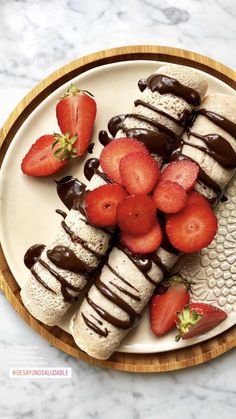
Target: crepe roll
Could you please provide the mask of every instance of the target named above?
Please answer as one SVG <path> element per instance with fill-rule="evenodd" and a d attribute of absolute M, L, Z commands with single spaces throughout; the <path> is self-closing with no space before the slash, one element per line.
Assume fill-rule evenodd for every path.
<path fill-rule="evenodd" d="M 76 205 L 69 212 L 67 216 L 63 211 L 59 212 L 64 215 L 57 232 L 51 243 L 46 246 L 40 245 L 31 247 L 25 256 L 26 265 L 30 269 L 30 273 L 22 287 L 21 292 L 21 297 L 24 305 L 32 315 L 43 323 L 52 326 L 57 324 L 63 317 L 67 311 L 76 300 L 90 280 L 90 274 L 98 265 L 109 248 L 112 231 L 100 229 L 88 224 L 83 209 L 82 205 Z M 96 173 L 87 187 L 91 190 L 105 183 L 104 177 Z"/>

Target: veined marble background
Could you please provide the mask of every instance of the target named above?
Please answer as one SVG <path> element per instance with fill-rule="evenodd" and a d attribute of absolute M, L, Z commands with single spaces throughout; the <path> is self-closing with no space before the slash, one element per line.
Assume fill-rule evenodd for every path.
<path fill-rule="evenodd" d="M 178 419 L 182 417 L 207 419 L 211 418 L 232 419 L 236 417 L 236 353 L 232 351 L 209 363 L 197 367 L 175 372 L 149 375 L 123 373 L 93 367 L 70 357 L 52 347 L 25 324 L 8 303 L 4 296 L 0 293 L 0 419 L 42 418 L 47 419 L 85 419 L 89 418 L 116 419 Z M 192 50 L 208 56 L 236 69 L 236 0 L 62 0 L 0 0 L 0 125 L 22 97 L 40 80 L 61 66 L 79 57 L 105 48 L 133 44 L 154 44 L 173 46 Z M 9 379 L 9 366 L 29 366 L 29 356 L 34 366 L 65 367 L 72 367 L 72 378 L 63 380 L 55 379 Z"/>

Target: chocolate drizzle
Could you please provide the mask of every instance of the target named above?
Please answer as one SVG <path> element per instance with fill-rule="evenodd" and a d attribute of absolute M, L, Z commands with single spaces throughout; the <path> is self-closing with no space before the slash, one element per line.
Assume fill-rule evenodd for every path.
<path fill-rule="evenodd" d="M 105 146 L 109 144 L 109 143 L 113 141 L 113 138 L 108 135 L 107 131 L 103 130 L 102 129 L 99 133 L 98 139 L 99 137 L 99 143 L 100 141 L 101 145 Z"/>
<path fill-rule="evenodd" d="M 59 197 L 69 210 L 73 207 L 74 200 L 81 196 L 84 192 L 86 188 L 86 185 L 81 182 L 76 178 L 72 176 L 67 176 L 58 181 L 55 181 L 57 185 L 57 192 Z"/>
<path fill-rule="evenodd" d="M 82 239 L 79 235 L 75 234 L 65 222 L 64 219 L 61 223 L 62 226 L 64 230 L 70 237 L 72 241 L 73 242 L 78 243 L 86 250 L 98 258 L 101 258 L 102 256 L 101 254 L 92 249 L 88 246 L 86 241 Z"/>
<path fill-rule="evenodd" d="M 182 127 L 185 127 L 187 124 L 190 118 L 191 113 L 187 110 L 186 110 L 181 114 L 179 118 L 176 118 L 164 111 L 151 104 L 138 99 L 134 103 L 135 106 L 140 106 L 140 105 L 149 109 L 163 116 L 172 121 L 176 124 Z"/>
<path fill-rule="evenodd" d="M 91 271 L 92 269 L 90 266 L 78 258 L 74 252 L 69 248 L 65 246 L 61 246 L 59 245 L 57 246 L 56 246 L 52 249 L 47 251 L 47 255 L 48 259 L 58 267 L 62 269 L 68 270 L 81 274 L 85 274 Z"/>
<path fill-rule="evenodd" d="M 38 272 L 36 272 L 34 267 L 32 267 L 31 270 L 31 272 L 37 281 L 46 289 L 54 293 L 55 294 L 57 293 L 45 283 L 42 279 L 37 273 Z"/>
<path fill-rule="evenodd" d="M 153 74 L 146 79 L 146 86 L 153 92 L 157 91 L 161 94 L 169 94 L 169 93 L 182 98 L 191 105 L 195 106 L 199 106 L 201 102 L 201 98 L 198 92 L 195 90 L 182 84 L 175 79 L 165 75 L 157 74 Z M 139 88 L 145 90 L 144 80 L 139 84 Z"/>
<path fill-rule="evenodd" d="M 35 264 L 42 253 L 46 246 L 42 244 L 35 244 L 28 249 L 24 256 L 24 263 L 27 268 L 30 269 L 32 268 L 34 264 Z"/>
<path fill-rule="evenodd" d="M 86 325 L 96 333 L 101 336 L 102 336 L 106 337 L 108 334 L 108 330 L 105 328 L 104 330 L 99 327 L 93 322 L 86 317 L 82 312 L 81 315 Z M 98 322 L 101 323 L 103 322 Z"/>
<path fill-rule="evenodd" d="M 99 170 L 98 169 L 100 163 L 98 158 L 92 158 L 87 160 L 84 166 L 84 174 L 87 180 L 90 181 L 94 174 L 96 174 L 100 177 L 107 183 L 111 183 L 111 182 L 105 174 Z"/>
<path fill-rule="evenodd" d="M 209 111 L 206 109 L 199 109 L 197 112 L 198 115 L 203 115 L 216 125 L 225 131 L 235 139 L 236 139 L 236 124 L 224 117 L 214 112 L 210 111 Z"/>

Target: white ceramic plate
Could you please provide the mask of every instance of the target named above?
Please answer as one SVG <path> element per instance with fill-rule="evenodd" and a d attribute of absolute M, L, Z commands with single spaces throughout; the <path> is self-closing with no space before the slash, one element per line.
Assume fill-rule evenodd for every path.
<path fill-rule="evenodd" d="M 67 88 L 71 82 L 77 83 L 79 87 L 90 91 L 95 95 L 98 111 L 92 140 L 95 144 L 93 156 L 99 156 L 102 147 L 98 141 L 98 134 L 101 129 L 106 129 L 108 120 L 116 114 L 129 112 L 132 108 L 133 102 L 139 94 L 137 81 L 141 78 L 149 75 L 164 63 L 149 61 L 129 61 L 102 66 L 88 71 L 65 84 L 49 96 L 30 114 L 17 133 L 9 148 L 2 165 L 0 181 L 0 195 L 1 241 L 3 250 L 9 266 L 17 282 L 21 287 L 28 273 L 23 261 L 24 252 L 34 243 L 47 243 L 54 235 L 60 221 L 59 216 L 55 213 L 55 209 L 59 208 L 63 209 L 63 205 L 57 196 L 55 185 L 52 178 L 60 178 L 69 174 L 77 177 L 86 183 L 83 173 L 84 161 L 92 155 L 87 155 L 84 159 L 74 162 L 58 175 L 51 178 L 31 178 L 22 174 L 20 167 L 21 161 L 32 143 L 43 134 L 59 131 L 55 114 L 55 107 L 57 100 Z M 236 323 L 236 315 L 233 305 L 228 319 L 208 334 L 185 342 L 175 343 L 174 338 L 175 333 L 170 333 L 162 338 L 156 338 L 150 331 L 148 311 L 147 309 L 139 325 L 125 340 L 119 350 L 123 352 L 146 353 L 166 351 L 191 345 L 214 336 L 224 331 Z M 234 95 L 236 94 L 234 90 L 216 78 L 204 73 L 209 85 L 208 92 L 217 92 Z M 69 317 L 76 309 L 75 305 L 61 326 L 64 330 L 68 330 Z"/>

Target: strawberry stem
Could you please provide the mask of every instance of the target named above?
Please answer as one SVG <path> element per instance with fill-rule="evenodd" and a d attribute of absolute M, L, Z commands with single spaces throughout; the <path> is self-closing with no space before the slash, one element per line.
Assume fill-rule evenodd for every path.
<path fill-rule="evenodd" d="M 73 96 L 74 96 L 80 93 L 84 93 L 88 94 L 93 97 L 94 97 L 94 95 L 90 93 L 90 92 L 86 90 L 82 90 L 78 88 L 75 84 L 72 83 L 69 87 L 67 91 L 65 92 L 64 93 L 62 97 L 60 97 L 60 100 L 63 99 Z"/>
<path fill-rule="evenodd" d="M 57 133 L 54 133 L 54 136 L 55 140 L 52 145 L 52 149 L 56 147 L 58 144 L 58 148 L 57 148 L 54 153 L 54 157 L 58 159 L 63 161 L 64 160 L 71 159 L 77 157 L 77 149 L 73 147 L 73 146 L 77 139 L 76 135 L 70 138 L 70 133 L 68 132 L 67 131 L 65 135 L 61 135 Z"/>
<path fill-rule="evenodd" d="M 190 310 L 189 305 L 185 306 L 182 312 L 177 312 L 178 321 L 177 321 L 176 325 L 179 331 L 179 333 L 175 338 L 176 342 L 178 342 L 182 336 L 189 332 L 189 331 L 193 325 L 197 323 L 202 317 L 202 315 L 197 313 L 198 312 L 194 310 Z"/>

